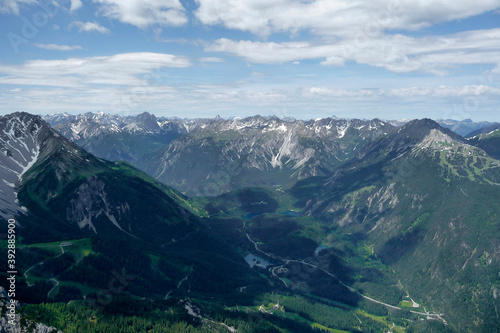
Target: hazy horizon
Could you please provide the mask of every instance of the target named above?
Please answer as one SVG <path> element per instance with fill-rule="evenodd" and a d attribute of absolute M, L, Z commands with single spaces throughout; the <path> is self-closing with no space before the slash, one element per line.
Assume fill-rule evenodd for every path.
<path fill-rule="evenodd" d="M 415 118 L 395 118 L 391 119 L 376 116 L 372 118 L 344 117 L 340 117 L 333 115 L 315 118 L 286 116 L 282 115 L 272 114 L 267 115 L 257 114 L 241 116 L 224 116 L 218 115 L 198 117 L 182 117 L 175 115 L 159 115 L 155 113 L 147 111 L 138 112 L 134 113 L 130 112 L 124 113 L 116 112 L 116 113 L 100 111 L 90 111 L 78 113 L 61 112 L 47 113 L 35 113 L 20 110 L 2 114 L 0 116 L 4 116 L 10 114 L 18 112 L 25 112 L 44 117 L 60 115 L 77 116 L 87 114 L 104 114 L 113 116 L 134 117 L 144 113 L 147 113 L 153 115 L 159 119 L 173 119 L 186 120 L 209 119 L 214 119 L 218 118 L 226 120 L 238 120 L 255 117 L 261 117 L 267 119 L 275 118 L 286 121 L 293 121 L 297 120 L 308 121 L 312 121 L 331 118 L 333 119 L 352 120 L 361 120 L 366 121 L 378 119 L 383 121 L 402 122 L 408 122 L 414 120 L 427 118 L 436 121 L 472 122 L 477 123 L 483 122 L 496 123 L 500 123 L 500 121 L 474 120 L 470 118 L 464 119 L 457 119 L 449 118 L 445 119 L 441 118 L 431 118 L 427 117 Z"/>

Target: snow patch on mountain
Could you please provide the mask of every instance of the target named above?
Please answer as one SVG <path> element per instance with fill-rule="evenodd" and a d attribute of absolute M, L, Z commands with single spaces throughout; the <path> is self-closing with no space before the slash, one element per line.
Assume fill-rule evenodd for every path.
<path fill-rule="evenodd" d="M 344 137 L 347 130 L 349 129 L 350 125 L 349 121 L 346 121 L 346 123 L 336 127 L 338 134 L 338 138 L 342 138 Z"/>
<path fill-rule="evenodd" d="M 76 142 L 88 151 L 102 158 L 113 160 L 126 160 L 156 178 L 183 191 L 202 188 L 209 182 L 208 175 L 228 169 L 230 174 L 246 183 L 245 175 L 254 172 L 286 174 L 292 181 L 312 176 L 319 176 L 350 157 L 372 138 L 381 136 L 392 131 L 394 127 L 388 123 L 377 120 L 341 119 L 334 117 L 306 120 L 261 116 L 226 119 L 219 117 L 201 119 L 157 118 L 150 114 L 144 113 L 137 116 L 124 116 L 101 114 L 86 114 L 75 116 L 52 118 L 57 129 L 66 137 L 81 137 Z M 150 152 L 137 150 L 134 144 L 135 136 L 142 136 L 148 144 L 157 139 L 157 145 L 149 145 Z M 111 136 L 112 131 L 134 135 L 118 136 Z M 190 165 L 191 172 L 177 165 Z M 70 130 L 70 124 L 77 126 L 76 133 Z M 152 133 L 154 137 L 144 138 Z M 151 158 L 144 158 L 145 154 Z"/>
<path fill-rule="evenodd" d="M 5 218 L 10 218 L 19 213 L 25 211 L 18 205 L 16 187 L 22 179 L 24 174 L 36 163 L 40 154 L 41 145 L 47 133 L 44 129 L 49 130 L 48 126 L 44 125 L 39 117 L 35 117 L 24 113 L 18 113 L 6 116 L 0 118 L 0 152 L 0 178 L 3 180 L 0 184 L 0 215 Z"/>

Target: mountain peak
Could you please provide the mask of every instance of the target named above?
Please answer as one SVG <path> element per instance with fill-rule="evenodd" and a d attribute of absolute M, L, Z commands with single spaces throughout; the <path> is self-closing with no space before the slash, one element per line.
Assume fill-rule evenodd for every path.
<path fill-rule="evenodd" d="M 455 142 L 464 143 L 465 139 L 448 129 L 442 127 L 436 122 L 427 118 L 422 119 L 417 119 L 410 121 L 402 126 L 394 132 L 386 136 L 380 138 L 365 146 L 357 155 L 357 159 L 371 160 L 369 157 L 377 159 L 381 156 L 381 151 L 395 157 L 403 154 L 418 146 L 421 148 L 430 148 L 443 143 L 450 143 Z"/>
<path fill-rule="evenodd" d="M 156 121 L 156 117 L 148 112 L 146 111 L 142 113 L 137 115 L 135 118 L 138 119 L 149 119 L 154 118 Z"/>
<path fill-rule="evenodd" d="M 24 112 L 18 112 L 0 117 L 0 201 L 6 202 L 0 209 L 0 217 L 9 217 L 21 211 L 21 208 L 18 203 L 16 189 L 24 174 L 37 162 L 41 149 L 42 145 L 50 135 L 59 136 L 41 117 Z"/>
<path fill-rule="evenodd" d="M 1 118 L 12 119 L 13 119 L 22 123 L 26 123 L 32 121 L 43 121 L 41 117 L 39 115 L 35 115 L 22 111 L 18 111 L 4 116 Z"/>
<path fill-rule="evenodd" d="M 157 132 L 161 131 L 161 128 L 156 117 L 148 112 L 144 112 L 138 115 L 127 125 L 123 128 L 134 133 L 139 132 Z"/>
<path fill-rule="evenodd" d="M 464 142 L 464 138 L 449 129 L 442 127 L 440 124 L 433 120 L 428 118 L 424 118 L 422 119 L 417 119 L 410 121 L 401 127 L 397 134 L 403 133 L 404 136 L 416 139 L 420 142 L 421 141 L 430 134 L 432 130 L 436 130 L 448 136 L 452 139 L 459 142 Z"/>
<path fill-rule="evenodd" d="M 429 118 L 423 118 L 421 119 L 415 119 L 410 121 L 404 125 L 404 127 L 417 126 L 436 128 L 440 127 L 440 125 L 435 121 Z"/>
<path fill-rule="evenodd" d="M 0 139 L 4 149 L 4 154 L 11 148 L 15 148 L 11 145 L 21 137 L 30 135 L 34 137 L 39 141 L 45 138 L 47 134 L 51 129 L 50 125 L 43 120 L 40 116 L 31 114 L 24 112 L 17 112 L 0 117 Z"/>

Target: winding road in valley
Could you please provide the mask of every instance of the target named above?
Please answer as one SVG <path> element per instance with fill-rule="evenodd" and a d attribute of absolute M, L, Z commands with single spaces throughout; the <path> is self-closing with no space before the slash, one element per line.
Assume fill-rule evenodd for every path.
<path fill-rule="evenodd" d="M 28 287 L 32 287 L 34 285 L 29 283 L 28 278 L 27 274 L 30 270 L 39 265 L 43 265 L 44 263 L 44 261 L 43 261 L 41 262 L 40 262 L 32 266 L 25 271 L 24 274 L 23 274 L 27 283 Z"/>
<path fill-rule="evenodd" d="M 28 276 L 27 274 L 29 271 L 37 266 L 42 265 L 44 264 L 44 260 L 30 267 L 25 271 L 23 275 L 24 275 L 28 287 L 31 287 L 35 284 L 31 284 L 28 280 Z M 60 250 L 61 248 L 61 253 L 52 258 L 57 258 L 65 253 L 64 247 L 67 246 L 73 245 L 73 243 L 71 242 L 63 242 L 59 244 Z M 50 294 L 59 284 L 59 282 L 54 278 L 53 278 L 49 280 L 56 282 L 56 285 L 48 292 L 47 296 L 48 298 Z"/>
<path fill-rule="evenodd" d="M 59 282 L 54 278 L 52 278 L 49 280 L 55 282 L 55 284 L 51 290 L 47 293 L 47 298 L 51 297 L 50 296 L 50 294 L 59 284 Z"/>
<path fill-rule="evenodd" d="M 347 285 L 336 276 L 328 271 L 318 266 L 302 260 L 288 259 L 283 259 L 271 254 L 265 252 L 259 248 L 257 243 L 251 239 L 250 235 L 246 232 L 246 236 L 248 239 L 254 246 L 257 251 L 275 260 L 278 260 L 284 263 L 282 265 L 268 268 L 272 275 L 282 281 L 287 288 L 289 287 L 285 280 L 280 277 L 276 274 L 276 270 L 280 268 L 284 268 L 284 266 L 290 263 L 296 263 L 308 266 L 321 271 L 333 278 L 337 280 L 340 284 L 348 289 L 352 292 L 357 294 L 365 299 L 392 309 L 401 311 L 403 310 L 407 310 L 411 313 L 425 317 L 429 320 L 437 320 L 443 322 L 446 326 L 447 322 L 443 317 L 442 319 L 443 314 L 433 313 L 427 311 L 423 312 L 420 312 L 399 307 L 374 299 L 368 296 L 364 295 L 357 290 Z"/>

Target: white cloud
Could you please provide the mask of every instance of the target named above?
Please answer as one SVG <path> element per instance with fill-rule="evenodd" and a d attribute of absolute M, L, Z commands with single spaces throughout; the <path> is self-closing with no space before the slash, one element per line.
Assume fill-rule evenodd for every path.
<path fill-rule="evenodd" d="M 313 34 L 324 36 L 350 36 L 362 32 L 373 36 L 390 29 L 416 30 L 436 23 L 465 18 L 500 8 L 499 0 L 478 0 L 473 2 L 466 0 L 451 1 L 447 0 L 437 0 L 433 1 L 425 0 L 418 1 L 412 0 L 360 0 L 356 1 L 346 0 L 312 0 L 308 1 L 290 0 L 248 0 L 244 1 L 234 0 L 195 0 L 200 5 L 195 15 L 203 23 L 209 25 L 222 25 L 229 28 L 252 32 L 257 35 L 266 36 L 272 33 L 286 33 L 295 34 L 301 31 L 307 31 Z"/>
<path fill-rule="evenodd" d="M 79 32 L 98 32 L 102 34 L 106 34 L 110 33 L 110 30 L 100 25 L 96 22 L 88 22 L 74 21 L 68 26 L 70 30 L 73 26 L 77 27 Z"/>
<path fill-rule="evenodd" d="M 34 44 L 36 47 L 45 49 L 50 50 L 69 51 L 76 50 L 80 50 L 83 48 L 82 47 L 77 45 L 73 46 L 64 45 L 50 44 Z"/>
<path fill-rule="evenodd" d="M 0 0 L 0 13 L 11 13 L 16 15 L 20 15 L 20 7 L 23 5 L 32 5 L 36 4 L 40 2 L 46 6 L 49 1 L 45 0 Z M 71 0 L 70 12 L 77 10 L 83 6 L 81 0 Z M 68 0 L 63 1 L 59 0 L 53 0 L 51 6 L 55 6 L 57 7 L 61 6 L 61 2 L 68 2 Z"/>
<path fill-rule="evenodd" d="M 71 12 L 75 11 L 82 7 L 82 3 L 81 0 L 71 0 L 71 4 L 70 11 Z"/>
<path fill-rule="evenodd" d="M 248 62 L 270 64 L 316 59 L 321 60 L 322 65 L 341 66 L 347 61 L 355 61 L 360 64 L 382 67 L 397 73 L 420 71 L 441 75 L 446 75 L 452 66 L 471 64 L 479 64 L 496 65 L 500 56 L 500 29 L 492 29 L 465 32 L 447 36 L 435 36 L 415 38 L 401 35 L 384 35 L 374 38 L 364 38 L 357 40 L 343 40 L 331 43 L 293 42 L 276 43 L 272 42 L 237 41 L 222 38 L 205 47 L 205 51 L 230 53 L 242 57 Z"/>
<path fill-rule="evenodd" d="M 345 63 L 345 59 L 339 56 L 330 56 L 325 58 L 327 59 L 321 62 L 322 65 L 331 66 L 343 66 Z"/>
<path fill-rule="evenodd" d="M 185 57 L 168 54 L 142 52 L 144 53 L 129 53 L 107 56 L 80 58 L 69 58 L 61 60 L 32 60 L 19 65 L 8 65 L 0 62 L 0 108 L 7 110 L 24 110 L 35 113 L 46 112 L 102 110 L 113 112 L 128 111 L 147 108 L 151 105 L 158 109 L 162 109 L 174 99 L 178 105 L 186 96 L 178 92 L 176 87 L 163 80 L 162 72 L 169 68 L 186 68 L 191 66 L 191 62 Z"/>
<path fill-rule="evenodd" d="M 160 38 L 156 39 L 160 42 L 169 43 L 175 43 L 183 45 L 191 45 L 198 46 L 205 43 L 201 40 L 197 39 L 196 40 L 183 38 L 167 39 L 163 39 Z"/>
<path fill-rule="evenodd" d="M 340 89 L 331 89 L 323 87 L 311 87 L 307 89 L 303 89 L 302 93 L 306 97 L 312 97 L 319 96 L 333 98 L 356 98 L 365 97 L 363 98 L 372 97 L 379 97 L 384 94 L 382 89 L 360 89 L 356 90 Z"/>
<path fill-rule="evenodd" d="M 221 58 L 215 57 L 203 57 L 199 59 L 200 62 L 211 63 L 221 63 L 225 62 L 225 60 Z"/>
<path fill-rule="evenodd" d="M 255 105 L 267 105 L 271 104 L 282 103 L 289 100 L 289 96 L 287 96 L 286 92 L 272 90 L 270 91 L 243 90 L 236 93 L 235 97 L 242 102 Z"/>
<path fill-rule="evenodd" d="M 100 5 L 98 12 L 101 15 L 129 24 L 136 26 L 143 29 L 153 25 L 168 26 L 180 26 L 186 24 L 188 21 L 184 8 L 179 0 L 92 0 Z"/>
<path fill-rule="evenodd" d="M 322 50 L 326 47 L 314 46 L 307 42 L 287 42 L 283 43 L 267 42 L 239 41 L 234 41 L 226 38 L 222 38 L 217 40 L 214 44 L 207 46 L 204 50 L 214 52 L 225 52 L 234 54 L 242 57 L 251 62 L 258 63 L 267 63 L 267 64 L 288 62 L 309 59 L 314 59 L 324 57 L 328 50 Z"/>
<path fill-rule="evenodd" d="M 446 98 L 455 97 L 460 98 L 472 96 L 500 96 L 500 89 L 496 87 L 481 85 L 453 86 L 447 86 L 443 85 L 438 87 L 412 87 L 385 89 L 358 89 L 354 90 L 342 89 L 334 89 L 323 87 L 312 87 L 302 90 L 304 96 L 309 97 L 318 96 L 334 98 L 357 98 L 380 97 L 395 97 L 399 98 L 422 97 L 427 97 Z"/>
<path fill-rule="evenodd" d="M 34 4 L 37 2 L 34 0 L 2 0 L 0 3 L 0 13 L 11 13 L 17 15 L 21 14 L 20 13 L 20 5 L 27 4 L 27 5 Z"/>
<path fill-rule="evenodd" d="M 72 58 L 64 60 L 35 60 L 26 62 L 22 65 L 0 65 L 0 74 L 4 75 L 0 80 L 0 84 L 49 86 L 60 87 L 90 87 L 97 84 L 124 86 L 144 85 L 144 80 L 141 76 L 149 74 L 154 70 L 169 67 L 185 68 L 191 66 L 189 59 L 168 54 L 150 53 L 127 53 L 106 57 Z"/>

